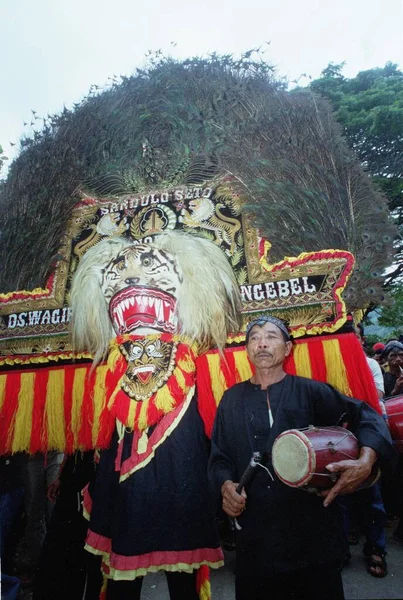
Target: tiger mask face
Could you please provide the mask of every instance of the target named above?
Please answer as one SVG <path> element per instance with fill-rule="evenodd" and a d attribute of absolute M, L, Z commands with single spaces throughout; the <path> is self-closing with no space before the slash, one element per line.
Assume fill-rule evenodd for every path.
<path fill-rule="evenodd" d="M 161 331 L 159 332 L 175 333 L 178 325 L 176 310 L 177 293 L 182 282 L 182 274 L 173 256 L 167 252 L 142 244 L 134 244 L 119 252 L 107 265 L 103 270 L 102 275 L 101 288 L 109 307 L 109 313 L 115 332 L 120 335 L 138 330 L 142 333 Z"/>

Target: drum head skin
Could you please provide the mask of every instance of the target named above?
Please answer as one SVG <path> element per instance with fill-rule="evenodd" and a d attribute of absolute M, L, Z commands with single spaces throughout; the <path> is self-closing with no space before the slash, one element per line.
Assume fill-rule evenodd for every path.
<path fill-rule="evenodd" d="M 302 430 L 291 429 L 280 434 L 273 444 L 272 455 L 273 467 L 279 479 L 289 486 L 296 488 L 302 488 L 308 491 L 331 488 L 338 478 L 338 474 L 327 471 L 326 466 L 333 462 L 338 462 L 342 460 L 356 460 L 359 456 L 359 442 L 352 432 L 340 426 L 322 427 L 310 426 Z"/>
<path fill-rule="evenodd" d="M 281 481 L 289 486 L 297 488 L 307 484 L 311 479 L 316 469 L 316 458 L 314 449 L 308 437 L 302 431 L 296 430 L 289 430 L 279 435 L 273 445 L 272 452 L 272 462 L 275 473 Z"/>

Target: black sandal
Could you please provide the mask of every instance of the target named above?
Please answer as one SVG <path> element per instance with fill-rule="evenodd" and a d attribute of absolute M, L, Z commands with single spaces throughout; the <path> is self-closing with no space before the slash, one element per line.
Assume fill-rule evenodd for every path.
<path fill-rule="evenodd" d="M 381 550 L 375 546 L 370 546 L 364 545 L 364 555 L 367 561 L 367 570 L 370 575 L 377 578 L 382 578 L 386 576 L 388 571 L 387 565 L 385 557 L 387 552 Z"/>

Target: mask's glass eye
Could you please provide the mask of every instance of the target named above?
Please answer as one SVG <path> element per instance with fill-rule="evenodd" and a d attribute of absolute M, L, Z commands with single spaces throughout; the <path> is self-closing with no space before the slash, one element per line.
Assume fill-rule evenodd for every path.
<path fill-rule="evenodd" d="M 145 257 L 141 259 L 142 264 L 144 267 L 148 267 L 152 265 L 152 259 L 149 257 Z"/>
<path fill-rule="evenodd" d="M 133 346 L 131 349 L 130 354 L 130 360 L 134 360 L 138 358 L 142 355 L 143 350 L 141 347 L 137 346 Z"/>

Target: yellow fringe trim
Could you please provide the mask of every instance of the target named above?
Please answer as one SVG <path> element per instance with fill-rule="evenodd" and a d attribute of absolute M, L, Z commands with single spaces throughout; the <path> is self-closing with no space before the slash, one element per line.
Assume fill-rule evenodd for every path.
<path fill-rule="evenodd" d="M 226 341 L 227 345 L 229 345 L 233 343 L 245 343 L 245 339 L 246 339 L 245 333 L 240 333 L 240 334 L 228 336 Z"/>
<path fill-rule="evenodd" d="M 61 370 L 53 370 L 49 372 L 46 395 L 45 416 L 47 424 L 48 438 L 48 449 L 55 449 L 64 448 L 66 443 L 65 434 L 64 396 L 64 372 Z"/>
<path fill-rule="evenodd" d="M 211 598 L 211 588 L 210 581 L 204 581 L 201 586 L 200 588 L 199 595 L 199 600 L 210 600 Z"/>
<path fill-rule="evenodd" d="M 296 344 L 293 350 L 295 364 L 296 366 L 296 374 L 303 377 L 312 378 L 312 374 L 311 367 L 310 357 L 307 343 L 302 343 L 300 344 Z"/>
<path fill-rule="evenodd" d="M 246 350 L 238 350 L 233 353 L 238 382 L 245 381 L 251 378 L 253 373 L 252 369 L 247 356 Z"/>
<path fill-rule="evenodd" d="M 343 394 L 351 396 L 351 390 L 349 386 L 348 379 L 345 366 L 340 349 L 339 342 L 336 338 L 335 340 L 329 340 L 323 341 L 323 347 L 327 373 L 327 382 L 331 384 Z"/>
<path fill-rule="evenodd" d="M 95 448 L 97 440 L 99 433 L 99 422 L 101 413 L 105 405 L 106 399 L 105 378 L 108 367 L 105 365 L 101 366 L 98 366 L 96 374 L 94 390 L 94 400 L 93 404 L 94 408 L 93 420 L 92 433 L 92 440 Z"/>
<path fill-rule="evenodd" d="M 175 400 L 172 395 L 169 389 L 168 385 L 163 385 L 158 391 L 156 395 L 155 401 L 155 405 L 157 409 L 163 410 L 164 413 L 170 412 L 174 408 L 175 404 Z"/>
<path fill-rule="evenodd" d="M 114 371 L 116 367 L 116 365 L 119 359 L 124 360 L 119 348 L 119 345 L 115 344 L 111 344 L 110 348 L 110 352 L 108 358 L 107 364 L 108 368 L 110 371 Z"/>
<path fill-rule="evenodd" d="M 7 365 L 12 366 L 18 364 L 44 364 L 52 361 L 57 362 L 60 360 L 83 359 L 91 359 L 94 357 L 88 353 L 81 353 L 77 354 L 72 352 L 69 353 L 65 353 L 47 356 L 46 354 L 20 357 L 11 357 L 9 356 L 3 359 L 0 359 L 0 366 Z"/>
<path fill-rule="evenodd" d="M 217 353 L 212 354 L 208 354 L 207 359 L 208 363 L 212 390 L 217 407 L 227 387 L 226 381 L 221 369 L 221 356 Z"/>
<path fill-rule="evenodd" d="M 178 369 L 175 374 L 176 374 L 176 376 L 177 382 L 181 390 L 184 391 L 186 388 L 186 383 L 185 378 L 182 372 Z"/>
<path fill-rule="evenodd" d="M 40 295 L 43 294 L 49 295 L 50 291 L 48 288 L 36 288 L 33 290 L 28 291 L 26 290 L 15 290 L 11 292 L 5 293 L 1 293 L 0 296 L 1 299 L 7 300 L 13 296 L 14 294 L 18 294 L 26 296 Z M 16 301 L 19 300 L 23 301 L 25 299 L 22 299 L 16 298 Z"/>
<path fill-rule="evenodd" d="M 121 390 L 121 386 L 124 376 L 123 374 L 116 386 L 115 389 L 111 395 L 108 402 L 108 408 L 110 409 L 112 406 L 115 400 L 116 396 Z M 109 369 L 109 364 L 108 366 L 108 371 Z"/>
<path fill-rule="evenodd" d="M 103 574 L 103 580 L 101 588 L 100 597 L 102 597 L 107 591 L 107 587 L 108 579 L 104 573 Z"/>
<path fill-rule="evenodd" d="M 178 362 L 178 365 L 181 369 L 187 373 L 189 373 L 193 372 L 195 368 L 194 362 L 189 356 L 185 358 L 181 358 Z"/>
<path fill-rule="evenodd" d="M 5 398 L 5 389 L 8 375 L 7 374 L 3 375 L 5 374 L 1 375 L 0 376 L 0 409 L 1 411 Z"/>
<path fill-rule="evenodd" d="M 74 436 L 74 447 L 79 449 L 78 442 L 78 436 L 81 424 L 81 409 L 85 386 L 86 368 L 77 368 L 75 372 L 73 385 L 71 426 Z"/>
<path fill-rule="evenodd" d="M 134 424 L 135 415 L 138 403 L 134 400 L 132 398 L 129 405 L 128 419 L 128 423 Z"/>
<path fill-rule="evenodd" d="M 147 410 L 149 402 L 149 400 L 145 402 L 142 402 L 138 423 L 138 429 L 141 430 L 145 430 L 148 426 L 147 414 Z M 131 404 L 132 403 L 136 402 L 133 400 L 131 400 Z M 132 421 L 129 421 L 130 426 L 132 423 Z"/>
<path fill-rule="evenodd" d="M 21 373 L 21 384 L 18 399 L 18 406 L 15 417 L 14 429 L 11 449 L 13 453 L 25 450 L 29 448 L 30 442 L 32 422 L 32 414 L 34 402 L 34 391 L 35 373 Z"/>
<path fill-rule="evenodd" d="M 128 580 L 132 580 L 138 577 L 143 577 L 150 573 L 156 573 L 160 571 L 192 573 L 204 565 L 214 569 L 219 569 L 224 565 L 224 561 L 220 561 L 213 563 L 206 561 L 199 563 L 195 563 L 188 565 L 185 563 L 178 563 L 175 565 L 166 564 L 168 565 L 151 566 L 147 568 L 141 568 L 136 570 L 123 572 L 110 567 L 109 578 L 117 581 Z M 103 553 L 96 552 L 93 554 L 101 554 Z M 87 545 L 85 548 L 88 550 Z"/>

